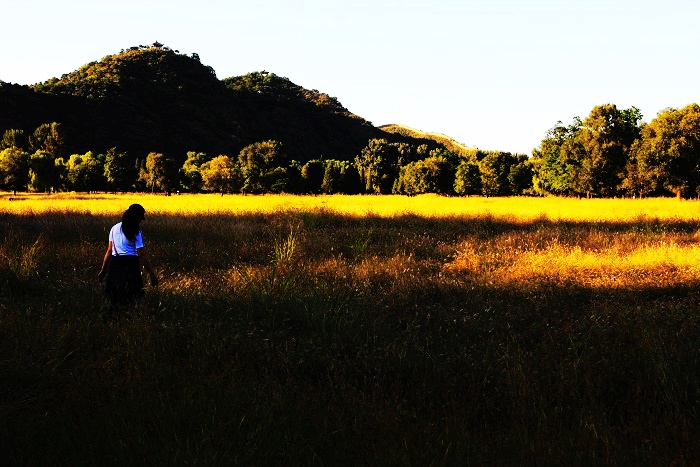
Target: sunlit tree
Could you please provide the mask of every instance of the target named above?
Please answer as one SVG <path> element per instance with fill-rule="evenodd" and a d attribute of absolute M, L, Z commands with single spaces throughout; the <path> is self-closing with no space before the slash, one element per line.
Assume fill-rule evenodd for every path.
<path fill-rule="evenodd" d="M 163 153 L 152 152 L 147 155 L 144 167 L 141 171 L 140 178 L 146 185 L 147 189 L 153 192 L 157 190 L 163 192 L 170 193 L 176 185 L 177 179 L 177 170 L 175 162 L 172 158 L 166 157 Z"/>
<path fill-rule="evenodd" d="M 427 193 L 452 194 L 454 191 L 454 186 L 455 172 L 451 163 L 444 157 L 440 155 L 435 155 L 428 158 L 407 164 L 400 168 L 399 180 L 396 192 L 412 195 Z"/>
<path fill-rule="evenodd" d="M 29 138 L 29 148 L 31 152 L 42 151 L 47 152 L 55 158 L 64 156 L 65 146 L 65 139 L 62 128 L 60 123 L 54 122 L 50 123 L 45 123 L 40 125 Z"/>
<path fill-rule="evenodd" d="M 576 147 L 581 149 L 579 160 L 580 169 L 577 178 L 579 192 L 599 196 L 611 197 L 619 193 L 631 147 L 635 140 L 639 138 L 640 132 L 639 123 L 642 117 L 640 111 L 633 107 L 629 109 L 619 109 L 613 104 L 606 104 L 593 108 L 590 114 L 584 121 L 576 137 L 577 143 Z"/>
<path fill-rule="evenodd" d="M 27 145 L 27 139 L 25 135 L 23 130 L 19 129 L 9 129 L 4 132 L 1 142 L 0 140 L 0 150 L 9 148 L 26 149 Z"/>
<path fill-rule="evenodd" d="M 490 151 L 484 152 L 478 151 L 476 155 L 478 162 L 481 175 L 482 194 L 489 196 L 506 196 L 515 194 L 512 190 L 512 186 L 509 177 L 513 166 L 518 165 L 524 156 L 513 155 L 512 153 L 499 151 Z"/>
<path fill-rule="evenodd" d="M 681 109 L 667 109 L 659 113 L 656 118 L 642 128 L 640 140 L 633 146 L 632 150 L 635 167 L 627 170 L 638 179 L 644 174 L 649 180 L 647 185 L 648 189 L 653 189 L 656 184 L 673 193 L 678 197 L 696 196 L 696 189 L 700 184 L 700 106 L 696 104 L 691 104 Z"/>
<path fill-rule="evenodd" d="M 574 181 L 580 169 L 580 162 L 572 157 L 576 137 L 582 125 L 581 121 L 577 116 L 570 125 L 566 126 L 560 121 L 547 132 L 539 147 L 533 151 L 533 165 L 536 169 L 534 180 L 535 188 L 542 194 L 570 194 L 574 192 Z"/>
<path fill-rule="evenodd" d="M 29 173 L 29 154 L 19 148 L 11 147 L 0 151 L 0 185 L 5 189 L 13 191 L 16 195 L 16 191 L 26 191 L 30 180 Z"/>
<path fill-rule="evenodd" d="M 66 162 L 66 172 L 67 184 L 69 188 L 75 191 L 100 191 L 106 189 L 106 180 L 104 174 L 104 162 L 102 157 L 94 155 L 91 151 L 82 155 L 78 154 L 72 154 Z"/>
<path fill-rule="evenodd" d="M 57 169 L 53 155 L 45 151 L 38 150 L 29 157 L 29 189 L 39 192 L 50 192 L 60 185 L 59 171 Z"/>
<path fill-rule="evenodd" d="M 195 193 L 201 191 L 203 188 L 203 181 L 201 171 L 201 166 L 212 159 L 206 153 L 191 151 L 187 153 L 187 157 L 180 171 L 182 175 L 182 183 L 185 190 Z"/>
<path fill-rule="evenodd" d="M 231 193 L 239 190 L 242 184 L 242 173 L 237 163 L 229 157 L 225 155 L 220 155 L 202 164 L 200 170 L 204 188 L 209 191 L 222 193 Z"/>
<path fill-rule="evenodd" d="M 368 144 L 355 159 L 355 163 L 367 193 L 382 194 L 390 194 L 395 181 L 398 177 L 399 171 L 404 156 L 408 156 L 409 149 L 407 145 L 388 142 L 386 139 L 371 139 Z"/>
<path fill-rule="evenodd" d="M 282 145 L 279 141 L 273 140 L 269 140 L 251 144 L 243 148 L 240 152 L 238 158 L 238 162 L 244 179 L 243 192 L 256 193 L 267 191 L 271 188 L 266 183 L 266 174 L 271 171 L 279 167 L 287 167 L 289 161 Z"/>
<path fill-rule="evenodd" d="M 474 159 L 462 159 L 456 169 L 454 184 L 454 191 L 460 195 L 474 195 L 481 194 L 482 190 L 481 174 L 478 162 Z"/>

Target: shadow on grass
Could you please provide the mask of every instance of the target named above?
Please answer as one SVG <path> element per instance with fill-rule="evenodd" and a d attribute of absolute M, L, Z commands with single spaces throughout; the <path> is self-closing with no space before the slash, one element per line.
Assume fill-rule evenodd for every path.
<path fill-rule="evenodd" d="M 557 224 L 540 221 L 522 225 L 490 219 L 354 218 L 320 213 L 283 213 L 278 215 L 175 217 L 152 217 L 144 227 L 148 249 L 164 278 L 159 289 L 149 289 L 143 307 L 130 321 L 104 322 L 104 308 L 95 278 L 112 218 L 76 214 L 14 217 L 0 227 L 0 247 L 4 253 L 41 235 L 45 240 L 34 270 L 21 279 L 24 291 L 2 290 L 0 304 L 0 455 L 10 464 L 80 463 L 275 464 L 509 464 L 626 465 L 691 464 L 700 459 L 700 386 L 700 335 L 697 281 L 676 282 L 668 286 L 595 288 L 543 279 L 516 287 L 489 279 L 489 275 L 448 274 L 441 267 L 465 240 L 479 240 L 487 251 L 504 235 L 527 237 L 534 248 L 549 241 L 575 243 L 612 235 L 629 235 L 642 242 L 668 236 L 680 242 L 691 241 L 696 226 L 687 223 Z M 294 247 L 285 255 L 275 254 L 275 242 L 289 241 L 291 231 Z M 9 277 L 14 273 L 4 261 L 0 270 Z"/>

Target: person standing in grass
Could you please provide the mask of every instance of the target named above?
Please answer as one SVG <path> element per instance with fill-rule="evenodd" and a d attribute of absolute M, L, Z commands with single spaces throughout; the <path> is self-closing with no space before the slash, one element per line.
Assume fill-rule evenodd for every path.
<path fill-rule="evenodd" d="M 151 264 L 145 249 L 140 224 L 145 218 L 145 209 L 139 204 L 133 204 L 123 213 L 122 220 L 111 228 L 109 235 L 109 242 L 98 277 L 99 282 L 105 281 L 105 294 L 110 303 L 110 316 L 114 318 L 118 317 L 118 313 L 133 310 L 138 307 L 139 302 L 144 293 L 144 285 L 141 273 L 141 264 L 145 268 L 150 277 L 151 286 L 157 286 L 158 278 Z"/>

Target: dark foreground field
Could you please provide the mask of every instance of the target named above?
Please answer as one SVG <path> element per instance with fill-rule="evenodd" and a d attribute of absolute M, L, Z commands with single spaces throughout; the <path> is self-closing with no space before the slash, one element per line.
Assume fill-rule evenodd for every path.
<path fill-rule="evenodd" d="M 608 287 L 551 274 L 546 267 L 528 274 L 524 281 L 504 281 L 502 271 L 517 254 L 532 254 L 554 245 L 594 252 L 608 249 L 617 237 L 630 245 L 694 242 L 696 225 L 659 223 L 605 224 L 531 222 L 523 225 L 488 219 L 357 218 L 314 212 L 263 215 L 149 216 L 144 226 L 147 244 L 162 280 L 158 289 L 149 288 L 141 310 L 127 319 L 107 322 L 97 274 L 112 218 L 86 214 L 0 215 L 0 465 L 698 465 L 700 458 L 700 299 L 699 283 L 672 265 L 629 271 L 625 278 L 606 278 Z"/>

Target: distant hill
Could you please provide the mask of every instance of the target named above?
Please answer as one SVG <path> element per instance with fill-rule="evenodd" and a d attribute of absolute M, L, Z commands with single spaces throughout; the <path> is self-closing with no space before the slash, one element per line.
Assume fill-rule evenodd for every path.
<path fill-rule="evenodd" d="M 141 159 L 151 151 L 161 152 L 183 160 L 187 151 L 235 155 L 247 144 L 270 139 L 281 141 L 292 159 L 302 162 L 317 158 L 352 160 L 372 137 L 434 146 L 445 144 L 436 138 L 381 129 L 344 108 L 337 99 L 319 91 L 306 89 L 282 77 L 264 71 L 219 80 L 213 69 L 201 63 L 197 55 L 184 55 L 165 47 L 138 46 L 84 65 L 80 69 L 32 86 L 23 86 L 0 82 L 0 134 L 10 128 L 22 129 L 30 135 L 40 123 L 59 122 L 64 130 L 68 153 L 104 152 L 113 146 Z"/>
<path fill-rule="evenodd" d="M 397 124 L 388 124 L 377 127 L 380 129 L 388 133 L 400 135 L 409 138 L 428 140 L 431 140 L 442 145 L 450 151 L 467 157 L 475 154 L 478 149 L 460 143 L 446 135 L 426 132 Z"/>

